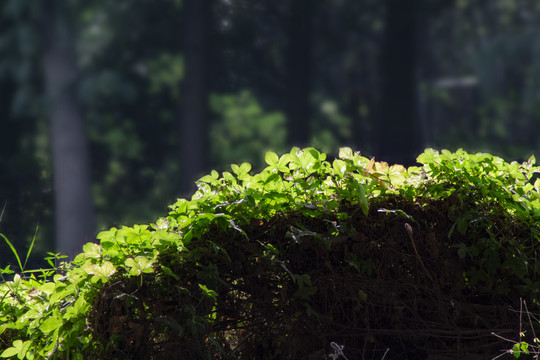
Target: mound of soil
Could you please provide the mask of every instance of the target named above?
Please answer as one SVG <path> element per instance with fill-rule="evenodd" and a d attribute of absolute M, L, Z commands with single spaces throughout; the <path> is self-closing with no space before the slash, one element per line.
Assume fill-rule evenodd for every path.
<path fill-rule="evenodd" d="M 519 308 L 521 301 L 518 291 L 507 291 L 520 279 L 510 271 L 497 271 L 489 282 L 466 279 L 463 272 L 475 263 L 472 257 L 460 258 L 456 244 L 470 244 L 476 240 L 452 228 L 460 205 L 451 197 L 444 200 L 419 200 L 415 202 L 399 198 L 374 201 L 366 217 L 358 206 L 343 206 L 348 218 L 337 219 L 335 215 L 312 217 L 298 213 L 278 215 L 268 221 L 253 219 L 241 232 L 212 226 L 202 238 L 193 241 L 187 246 L 196 257 L 183 258 L 182 253 L 162 255 L 156 273 L 129 281 L 121 278 L 104 288 L 94 305 L 90 319 L 95 338 L 104 344 L 110 344 L 105 358 L 159 359 L 326 359 L 336 346 L 343 345 L 343 354 L 349 359 L 439 359 L 492 359 L 513 345 L 492 334 L 517 340 L 520 322 Z M 519 237 L 528 231 L 501 214 L 490 219 L 490 229 L 483 236 Z M 200 283 L 217 293 L 216 301 L 202 293 Z M 482 224 L 476 227 L 475 236 L 482 236 Z"/>

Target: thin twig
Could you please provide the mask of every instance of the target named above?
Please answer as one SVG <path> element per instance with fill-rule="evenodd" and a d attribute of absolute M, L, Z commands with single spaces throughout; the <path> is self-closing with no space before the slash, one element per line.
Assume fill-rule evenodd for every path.
<path fill-rule="evenodd" d="M 506 338 L 493 332 L 491 332 L 491 336 L 492 335 L 502 340 L 516 344 L 517 342 L 513 340 Z"/>
<path fill-rule="evenodd" d="M 522 331 L 522 321 L 523 305 L 523 301 L 521 297 L 520 300 L 520 306 L 519 323 L 519 337 L 521 341 Z"/>
<path fill-rule="evenodd" d="M 344 345 L 340 345 L 334 342 L 331 342 L 330 344 L 334 351 L 334 354 L 332 354 L 329 356 L 333 359 L 337 359 L 341 356 L 342 357 L 346 360 L 348 360 L 348 358 L 344 355 L 343 351 Z"/>
<path fill-rule="evenodd" d="M 413 232 L 411 225 L 407 223 L 404 224 L 405 228 L 406 229 L 412 243 L 413 248 L 415 252 L 417 258 L 424 270 L 426 274 L 433 283 L 433 279 L 429 273 L 422 260 L 417 250 L 414 239 L 412 234 Z"/>
<path fill-rule="evenodd" d="M 526 301 L 524 300 L 522 300 L 523 305 L 524 305 L 527 316 L 530 324 L 533 337 L 533 339 L 536 339 L 537 337 L 535 333 L 534 327 L 532 322 L 531 315 L 526 304 Z"/>
<path fill-rule="evenodd" d="M 491 334 L 502 340 L 515 344 L 519 344 L 524 341 L 521 340 L 523 336 L 522 329 L 523 311 L 525 311 L 529 321 L 532 331 L 533 339 L 536 339 L 536 336 L 532 322 L 531 315 L 526 304 L 526 300 L 520 299 L 519 324 L 519 341 L 515 341 L 504 337 L 493 332 Z M 533 354 L 535 359 L 538 359 L 540 354 L 538 346 L 530 346 L 534 349 L 528 351 L 527 354 Z M 508 350 L 490 360 L 495 360 L 501 357 L 506 354 L 512 354 L 514 350 Z"/>

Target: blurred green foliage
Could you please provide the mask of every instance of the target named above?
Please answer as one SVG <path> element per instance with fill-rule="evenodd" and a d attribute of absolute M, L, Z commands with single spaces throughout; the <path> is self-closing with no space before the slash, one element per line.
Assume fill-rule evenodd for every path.
<path fill-rule="evenodd" d="M 214 115 L 214 120 L 210 129 L 211 157 L 213 166 L 221 168 L 230 163 L 247 162 L 252 164 L 258 169 L 262 168 L 261 155 L 268 150 L 283 151 L 285 147 L 285 136 L 286 132 L 284 115 L 279 112 L 266 112 L 257 100 L 249 90 L 244 90 L 237 94 L 225 95 L 212 94 L 210 101 L 210 107 Z"/>
<path fill-rule="evenodd" d="M 130 0 L 96 3 L 72 0 L 66 3 L 74 26 L 80 72 L 76 91 L 83 111 L 91 144 L 93 188 L 99 230 L 113 225 L 145 222 L 163 211 L 163 205 L 178 197 L 177 179 L 183 175 L 178 163 L 178 112 L 182 105 L 181 86 L 185 73 L 182 15 L 183 0 Z M 417 76 L 422 89 L 419 100 L 422 138 L 425 145 L 490 151 L 510 158 L 523 159 L 540 150 L 540 110 L 538 106 L 540 46 L 536 28 L 540 18 L 540 9 L 536 0 L 452 1 L 423 1 L 426 13 Z M 230 163 L 251 162 L 256 169 L 262 168 L 261 155 L 266 149 L 280 152 L 292 144 L 286 144 L 284 98 L 288 35 L 286 26 L 288 1 L 231 0 L 215 2 L 209 74 L 211 81 L 208 110 L 211 114 L 209 139 L 212 168 L 223 169 Z M 8 201 L 0 228 L 19 249 L 28 249 L 37 224 L 40 228 L 35 254 L 53 248 L 53 192 L 48 122 L 43 91 L 41 60 L 44 48 L 40 19 L 44 3 L 27 0 L 5 0 L 0 7 L 0 164 L 2 172 L 0 183 L 0 208 Z M 313 146 L 333 155 L 339 146 L 347 144 L 368 154 L 374 150 L 374 127 L 380 112 L 377 100 L 380 89 L 380 43 L 384 22 L 384 4 L 375 0 L 356 1 L 330 0 L 314 10 L 311 93 L 312 123 L 309 129 Z M 441 79 L 474 79 L 472 85 L 441 86 Z M 12 261 L 0 256 L 1 264 Z"/>

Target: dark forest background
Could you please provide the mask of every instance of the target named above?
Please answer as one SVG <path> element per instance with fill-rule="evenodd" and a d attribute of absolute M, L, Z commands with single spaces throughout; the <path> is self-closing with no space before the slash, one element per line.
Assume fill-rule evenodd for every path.
<path fill-rule="evenodd" d="M 424 147 L 488 151 L 512 160 L 522 160 L 540 151 L 540 1 L 531 0 L 122 0 L 93 2 L 78 0 L 2 0 L 0 8 L 0 230 L 23 255 L 38 230 L 32 265 L 37 266 L 47 250 L 74 255 L 83 242 L 93 240 L 100 230 L 124 224 L 147 223 L 167 213 L 167 204 L 194 191 L 194 180 L 211 169 L 226 170 L 229 163 L 251 162 L 256 169 L 262 167 L 265 150 L 281 152 L 295 146 L 312 146 L 334 155 L 340 146 L 349 146 L 379 160 L 411 165 Z M 16 261 L 6 244 L 0 244 L 0 267 Z"/>

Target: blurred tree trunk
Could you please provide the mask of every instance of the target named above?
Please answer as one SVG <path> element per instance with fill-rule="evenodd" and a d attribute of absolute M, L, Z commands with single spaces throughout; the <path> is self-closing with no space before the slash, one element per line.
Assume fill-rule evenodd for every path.
<path fill-rule="evenodd" d="M 194 181 L 208 171 L 208 155 L 209 151 L 208 132 L 208 95 L 209 89 L 208 80 L 210 31 L 211 27 L 212 0 L 184 0 L 184 37 L 185 75 L 182 88 L 182 105 L 180 127 L 180 141 L 181 175 L 181 191 L 183 195 L 188 194 L 194 190 Z"/>
<path fill-rule="evenodd" d="M 380 160 L 407 165 L 415 163 L 415 158 L 421 150 L 422 146 L 418 118 L 418 104 L 416 71 L 417 65 L 417 26 L 419 21 L 421 0 L 398 1 L 392 0 L 385 0 L 385 29 L 383 37 L 381 65 L 382 85 L 380 103 L 380 111 L 381 117 L 376 127 L 377 134 L 376 153 Z"/>
<path fill-rule="evenodd" d="M 95 239 L 93 202 L 91 192 L 89 148 L 82 115 L 76 95 L 77 89 L 78 68 L 74 48 L 73 30 L 69 22 L 70 14 L 66 3 L 59 0 L 47 2 L 44 8 L 43 19 L 44 33 L 46 37 L 43 62 L 45 86 L 50 110 L 50 124 L 53 166 L 54 171 L 55 209 L 57 251 L 72 257 L 81 250 L 82 244 Z"/>
<path fill-rule="evenodd" d="M 22 133 L 21 122 L 14 118 L 12 113 L 13 101 L 13 95 L 16 91 L 15 83 L 10 79 L 5 76 L 0 79 L 0 121 L 2 124 L 0 134 L 0 169 L 2 169 L 2 176 L 0 176 L 0 233 L 9 238 L 16 241 L 23 232 L 22 221 L 23 215 L 21 212 L 21 195 L 23 192 L 21 188 L 21 181 L 27 180 L 26 177 L 21 178 L 21 170 L 28 172 L 27 167 L 33 165 L 21 162 L 21 143 Z M 4 265 L 7 261 L 12 259 L 9 253 L 4 252 L 0 254 L 0 263 Z"/>
<path fill-rule="evenodd" d="M 352 121 L 352 138 L 349 145 L 356 149 L 365 152 L 374 148 L 374 139 L 369 136 L 371 125 L 376 117 L 372 108 L 376 101 L 376 95 L 373 89 L 377 87 L 370 70 L 370 65 L 363 53 L 368 51 L 366 46 L 360 42 L 355 48 L 357 60 L 354 67 L 347 73 L 346 88 L 346 105 Z"/>
<path fill-rule="evenodd" d="M 2 169 L 2 176 L 0 176 L 0 233 L 7 237 L 13 241 L 22 233 L 22 216 L 20 204 L 20 197 L 22 192 L 20 186 L 21 180 L 19 172 L 23 167 L 27 167 L 30 164 L 21 164 L 20 160 L 22 131 L 21 122 L 14 119 L 13 112 L 13 105 L 14 95 L 17 90 L 15 81 L 7 71 L 0 72 L 0 121 L 1 125 L 0 138 L 0 169 Z M 0 33 L 7 34 L 14 26 L 7 15 L 6 6 L 0 8 Z M 3 268 L 8 261 L 13 260 L 9 253 L 3 251 L 0 255 L 0 263 Z"/>
<path fill-rule="evenodd" d="M 286 97 L 287 133 L 287 144 L 290 146 L 307 146 L 311 140 L 310 105 L 311 71 L 312 27 L 313 8 L 315 3 L 313 0 L 290 0 L 289 27 L 289 41 L 287 53 L 287 75 L 284 93 Z"/>
<path fill-rule="evenodd" d="M 16 171 L 12 166 L 17 164 L 17 155 L 20 151 L 21 137 L 21 125 L 12 117 L 13 100 L 16 89 L 15 81 L 4 71 L 0 73 L 0 122 L 2 131 L 0 131 L 0 169 L 2 169 L 2 176 L 0 176 L 0 233 L 12 239 L 11 235 L 22 229 L 20 221 L 21 217 L 18 198 L 21 192 L 19 188 L 19 183 Z M 0 9 L 0 33 L 5 34 L 10 31 L 10 27 L 14 26 L 6 15 L 6 8 L 5 6 Z M 6 261 L 9 260 L 9 255 L 5 253 L 0 253 L 0 266 L 5 266 Z M 9 209 L 10 213 L 8 216 L 4 209 Z M 6 223 L 6 218 L 12 220 Z"/>

